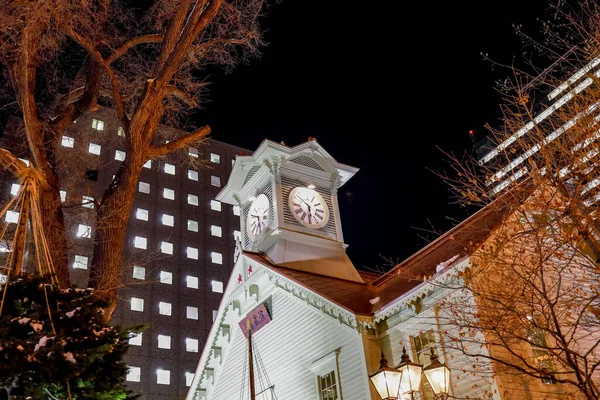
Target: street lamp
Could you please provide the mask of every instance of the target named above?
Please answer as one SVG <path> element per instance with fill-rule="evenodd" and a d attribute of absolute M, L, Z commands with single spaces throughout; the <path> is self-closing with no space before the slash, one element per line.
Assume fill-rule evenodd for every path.
<path fill-rule="evenodd" d="M 430 356 L 431 364 L 423 369 L 423 371 L 436 397 L 440 399 L 445 399 L 449 396 L 450 374 L 450 369 L 438 360 L 438 356 L 434 352 L 433 347 L 431 347 L 431 354 Z"/>
<path fill-rule="evenodd" d="M 410 361 L 409 357 L 406 353 L 405 347 L 403 347 L 403 353 L 401 358 L 401 362 L 396 368 L 402 373 L 400 383 L 401 394 L 410 394 L 412 399 L 415 393 L 420 389 L 422 375 L 421 374 L 423 369 L 422 365 Z"/>
<path fill-rule="evenodd" d="M 382 400 L 392 400 L 401 399 L 403 400 L 414 399 L 414 393 L 419 391 L 422 379 L 422 374 L 424 374 L 434 394 L 435 399 L 442 400 L 447 400 L 450 396 L 449 392 L 450 386 L 450 369 L 444 364 L 440 362 L 432 347 L 430 356 L 431 364 L 424 368 L 420 364 L 411 362 L 404 346 L 401 362 L 395 369 L 389 367 L 382 351 L 379 371 L 369 376 L 371 382 L 377 391 Z"/>
<path fill-rule="evenodd" d="M 401 372 L 388 366 L 388 361 L 385 359 L 383 351 L 381 354 L 380 367 L 375 373 L 369 376 L 371 382 L 377 391 L 382 400 L 388 400 L 397 399 L 399 395 L 400 389 Z"/>

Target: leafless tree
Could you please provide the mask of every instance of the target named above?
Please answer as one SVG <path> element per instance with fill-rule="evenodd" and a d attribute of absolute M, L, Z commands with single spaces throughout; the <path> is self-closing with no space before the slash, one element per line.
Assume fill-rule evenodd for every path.
<path fill-rule="evenodd" d="M 459 204 L 492 208 L 500 205 L 510 208 L 500 224 L 490 227 L 486 239 L 478 243 L 467 243 L 471 256 L 470 268 L 453 285 L 455 294 L 442 301 L 438 316 L 447 329 L 443 334 L 449 346 L 468 356 L 472 362 L 465 369 L 474 374 L 501 376 L 505 383 L 512 382 L 514 387 L 523 387 L 526 377 L 540 379 L 549 385 L 549 390 L 576 398 L 600 399 L 600 302 L 598 258 L 600 254 L 600 237 L 598 227 L 600 132 L 599 118 L 600 94 L 600 10 L 596 2 L 580 2 L 576 10 L 563 4 L 554 8 L 553 19 L 543 23 L 541 39 L 525 35 L 518 26 L 517 32 L 538 51 L 521 69 L 509 64 L 512 75 L 500 87 L 503 99 L 501 127 L 489 127 L 491 139 L 478 161 L 452 157 L 454 173 L 446 176 Z M 551 61 L 548 68 L 535 68 L 539 55 Z"/>
<path fill-rule="evenodd" d="M 111 302 L 113 311 L 121 266 L 122 245 L 140 171 L 145 162 L 188 147 L 211 133 L 207 125 L 182 134 L 179 130 L 167 138 L 168 130 L 157 131 L 160 124 L 172 125 L 182 120 L 181 116 L 199 106 L 201 90 L 205 84 L 197 71 L 213 66 L 229 68 L 255 54 L 262 41 L 259 20 L 263 12 L 264 0 L 160 0 L 136 3 L 114 0 L 41 0 L 5 0 L 0 5 L 0 63 L 5 81 L 11 90 L 4 104 L 15 104 L 23 120 L 26 141 L 33 165 L 49 184 L 40 197 L 46 232 L 59 278 L 63 285 L 69 285 L 63 212 L 60 204 L 61 173 L 60 139 L 63 133 L 78 117 L 102 104 L 110 106 L 121 121 L 125 136 L 126 158 L 95 208 L 95 245 L 89 280 L 98 295 Z M 0 156 L 0 163 L 11 172 L 10 164 L 22 162 L 5 149 Z"/>

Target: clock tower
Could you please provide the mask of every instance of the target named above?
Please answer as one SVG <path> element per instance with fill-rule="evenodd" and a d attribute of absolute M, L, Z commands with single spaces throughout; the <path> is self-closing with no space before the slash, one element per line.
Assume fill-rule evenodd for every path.
<path fill-rule="evenodd" d="M 228 183 L 218 195 L 217 200 L 240 207 L 241 245 L 243 250 L 264 253 L 275 265 L 360 282 L 361 278 L 347 256 L 345 251 L 337 196 L 337 192 L 359 169 L 337 162 L 314 138 L 293 148 L 266 139 L 251 156 L 237 156 Z"/>

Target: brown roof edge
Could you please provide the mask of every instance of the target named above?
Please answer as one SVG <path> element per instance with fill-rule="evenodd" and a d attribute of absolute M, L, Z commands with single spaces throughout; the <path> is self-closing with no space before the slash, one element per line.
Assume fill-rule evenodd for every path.
<path fill-rule="evenodd" d="M 364 286 L 370 286 L 370 284 L 366 282 L 359 282 L 345 279 L 337 277 L 310 272 L 287 267 L 283 265 L 274 264 L 266 254 L 259 252 L 244 250 L 243 253 L 249 255 L 255 256 L 260 258 L 265 262 L 278 269 L 288 270 L 307 275 L 318 277 L 323 277 L 325 278 L 353 284 Z M 360 275 L 363 271 L 357 271 Z M 252 258 L 256 260 L 255 257 Z"/>
<path fill-rule="evenodd" d="M 449 230 L 423 248 L 412 255 L 378 278 L 370 283 L 376 287 L 380 287 L 394 277 L 400 274 L 401 271 L 406 269 L 431 252 L 453 239 L 454 235 L 459 236 L 460 232 L 464 231 L 474 226 L 481 221 L 485 221 L 488 216 L 495 212 L 505 214 L 510 210 L 510 206 L 516 202 L 520 202 L 529 197 L 533 190 L 533 186 L 528 178 L 508 192 L 499 197 L 489 204 L 479 210 L 462 222 Z M 493 227 L 489 227 L 488 235 L 493 228 L 498 225 L 494 225 Z M 504 215 L 496 221 L 498 223 L 503 219 Z"/>
<path fill-rule="evenodd" d="M 260 263 L 265 267 L 281 275 L 299 285 L 325 298 L 338 306 L 355 315 L 369 317 L 373 315 L 372 312 L 364 312 L 355 310 L 348 304 L 344 304 L 332 297 L 331 293 L 327 293 L 312 287 L 290 275 L 285 272 L 289 271 L 292 275 L 295 274 L 309 276 L 321 279 L 326 279 L 330 281 L 336 281 L 342 284 L 350 285 L 356 287 L 362 287 L 369 292 L 369 298 L 374 294 L 372 292 L 374 288 L 370 284 L 351 281 L 335 277 L 321 275 L 305 271 L 297 270 L 274 264 L 263 253 L 243 250 L 243 254 L 245 254 L 254 260 Z M 363 302 L 357 299 L 361 304 Z"/>

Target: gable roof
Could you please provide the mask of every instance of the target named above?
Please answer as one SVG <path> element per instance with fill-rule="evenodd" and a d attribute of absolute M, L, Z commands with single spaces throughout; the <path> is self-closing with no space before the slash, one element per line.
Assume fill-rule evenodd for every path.
<path fill-rule="evenodd" d="M 369 300 L 375 297 L 374 288 L 368 284 L 328 276 L 310 272 L 289 268 L 282 265 L 274 265 L 268 258 L 262 254 L 248 251 L 243 251 L 244 255 L 273 271 L 311 290 L 348 311 L 360 315 L 371 315 L 372 309 Z"/>
<path fill-rule="evenodd" d="M 411 289 L 417 286 L 437 273 L 438 265 L 448 262 L 452 259 L 458 260 L 473 253 L 488 237 L 491 233 L 507 216 L 513 210 L 513 206 L 525 200 L 532 192 L 533 188 L 529 181 L 525 181 L 518 186 L 479 210 L 468 218 L 445 233 L 377 279 L 372 282 L 381 298 L 380 309 Z"/>
<path fill-rule="evenodd" d="M 437 273 L 437 267 L 442 263 L 463 258 L 471 254 L 505 218 L 510 213 L 513 205 L 524 200 L 531 192 L 531 185 L 523 183 L 504 196 L 500 197 L 436 239 L 389 271 L 382 275 L 359 271 L 364 283 L 356 282 L 311 272 L 289 268 L 284 265 L 276 265 L 262 253 L 244 251 L 245 255 L 264 266 L 309 289 L 345 309 L 357 315 L 370 316 L 403 295 L 409 292 Z"/>

